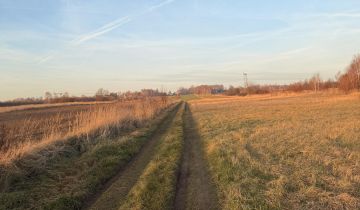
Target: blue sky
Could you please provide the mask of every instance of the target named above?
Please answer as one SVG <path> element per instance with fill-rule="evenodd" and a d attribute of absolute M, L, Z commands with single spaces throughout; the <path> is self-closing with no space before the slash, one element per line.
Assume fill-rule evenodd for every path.
<path fill-rule="evenodd" d="M 83 0 L 63 0 L 59 1 L 31 0 L 0 0 L 0 100 L 31 96 L 42 96 L 45 91 L 58 92 L 68 92 L 75 95 L 92 95 L 100 87 L 113 91 L 138 90 L 142 88 L 164 88 L 174 90 L 181 86 L 207 84 L 242 85 L 242 72 L 247 72 L 250 82 L 259 84 L 270 83 L 282 84 L 307 78 L 318 72 L 324 78 L 333 78 L 338 71 L 344 70 L 354 55 L 360 52 L 360 0 L 296 0 L 292 1 L 280 0 L 257 0 L 253 1 L 231 0 L 109 0 L 105 1 Z"/>

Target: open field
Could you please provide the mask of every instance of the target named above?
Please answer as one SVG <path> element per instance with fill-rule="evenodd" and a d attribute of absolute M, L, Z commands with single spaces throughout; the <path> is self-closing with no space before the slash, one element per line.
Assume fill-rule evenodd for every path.
<path fill-rule="evenodd" d="M 306 0 L 298 1 L 180 0 L 92 1 L 60 0 L 0 0 L 0 210 L 360 210 L 360 0 Z"/>
<path fill-rule="evenodd" d="M 360 209 L 360 99 L 358 94 L 348 95 L 307 94 L 282 97 L 261 96 L 249 97 L 225 97 L 190 101 L 194 117 L 198 125 L 199 132 L 204 145 L 211 172 L 217 187 L 220 200 L 223 209 Z"/>
<path fill-rule="evenodd" d="M 68 106 L 81 106 L 92 105 L 105 104 L 114 103 L 114 101 L 105 101 L 103 102 L 73 102 L 63 103 L 47 104 L 43 104 L 25 105 L 14 106 L 4 107 L 0 107 L 0 113 L 17 111 L 26 110 L 33 110 L 38 109 L 53 108 L 58 107 L 62 108 Z"/>
<path fill-rule="evenodd" d="M 30 153 L 34 150 L 45 147 L 54 142 L 75 136 L 84 135 L 88 135 L 98 129 L 97 133 L 104 133 L 109 132 L 109 127 L 116 125 L 120 130 L 124 130 L 138 126 L 145 121 L 155 116 L 160 111 L 168 105 L 168 101 L 163 102 L 160 98 L 154 99 L 137 100 L 125 102 L 87 105 L 49 107 L 0 113 L 0 150 L 3 154 L 0 158 L 0 163 L 10 162 L 15 159 L 20 157 L 26 153 Z"/>
<path fill-rule="evenodd" d="M 322 92 L 316 93 L 248 96 L 244 97 L 214 96 L 198 96 L 194 95 L 183 97 L 187 102 L 171 102 L 161 105 L 160 101 L 147 101 L 122 104 L 107 104 L 86 110 L 76 111 L 66 108 L 59 109 L 64 117 L 74 113 L 91 113 L 84 119 L 97 121 L 96 126 L 81 131 L 88 134 L 69 136 L 61 140 L 53 140 L 12 160 L 10 164 L 6 162 L 0 167 L 0 209 L 203 209 L 360 209 L 360 94 L 346 95 Z M 53 118 L 51 108 L 35 111 L 33 116 Z M 74 118 L 66 118 L 62 124 L 66 124 Z"/>
<path fill-rule="evenodd" d="M 104 127 L 100 127 L 101 135 L 96 135 L 97 132 L 75 137 L 71 137 L 62 141 L 56 141 L 47 145 L 42 149 L 38 151 L 32 151 L 18 159 L 14 160 L 11 164 L 0 165 L 0 209 L 78 209 L 95 193 L 101 190 L 102 186 L 130 161 L 142 148 L 149 138 L 157 132 L 158 126 L 176 110 L 175 104 L 170 104 L 160 110 L 161 106 L 157 105 L 159 109 L 157 113 L 154 112 L 148 119 L 142 118 L 142 123 L 131 129 L 123 130 L 123 121 L 116 121 L 121 124 L 112 125 L 108 124 Z M 141 111 L 150 111 L 150 106 Z M 131 124 L 131 120 L 127 123 Z"/>

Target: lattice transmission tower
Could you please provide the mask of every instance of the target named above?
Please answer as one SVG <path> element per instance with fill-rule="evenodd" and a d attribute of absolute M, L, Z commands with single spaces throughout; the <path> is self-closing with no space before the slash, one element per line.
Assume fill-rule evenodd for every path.
<path fill-rule="evenodd" d="M 246 88 L 247 90 L 248 86 L 248 80 L 247 73 L 244 72 L 243 74 L 244 78 L 244 88 Z"/>

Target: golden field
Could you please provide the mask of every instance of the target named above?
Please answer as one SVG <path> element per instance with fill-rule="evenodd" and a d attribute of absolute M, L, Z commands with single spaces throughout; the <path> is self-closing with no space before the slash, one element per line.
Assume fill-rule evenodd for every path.
<path fill-rule="evenodd" d="M 146 147 L 148 140 L 158 133 L 158 127 L 164 127 L 172 118 L 179 108 L 175 98 L 166 100 L 160 97 L 144 98 L 144 99 L 85 107 L 71 106 L 12 112 L 3 113 L 1 120 L 6 123 L 0 134 L 2 145 L 0 152 L 0 209 L 83 209 L 87 202 L 124 168 Z M 23 132 L 26 128 L 27 132 Z"/>
<path fill-rule="evenodd" d="M 51 106 L 34 105 L 29 108 L 9 111 L 5 111 L 6 107 L 2 108 L 4 112 L 0 113 L 0 151 L 2 154 L 0 158 L 0 164 L 8 164 L 17 159 L 25 155 L 37 152 L 56 142 L 65 141 L 69 138 L 82 135 L 90 135 L 95 132 L 106 135 L 114 126 L 119 130 L 125 130 L 131 128 L 136 128 L 146 121 L 156 116 L 160 111 L 169 106 L 172 102 L 169 100 L 164 101 L 160 98 L 149 98 L 142 100 L 136 100 L 124 102 L 108 103 L 99 103 L 83 104 L 79 103 L 50 105 Z"/>
<path fill-rule="evenodd" d="M 197 100 L 190 100 L 191 107 L 203 144 L 207 161 L 218 191 L 218 195 L 223 209 L 360 209 L 360 96 L 356 94 L 346 95 L 325 93 L 298 94 L 272 96 L 222 97 L 201 98 Z"/>
<path fill-rule="evenodd" d="M 99 101 L 95 102 L 71 102 L 63 103 L 45 104 L 34 104 L 26 105 L 10 106 L 0 107 L 0 113 L 11 112 L 15 111 L 30 110 L 48 108 L 60 107 L 71 106 L 87 105 L 91 105 L 106 104 L 113 103 L 113 101 Z"/>

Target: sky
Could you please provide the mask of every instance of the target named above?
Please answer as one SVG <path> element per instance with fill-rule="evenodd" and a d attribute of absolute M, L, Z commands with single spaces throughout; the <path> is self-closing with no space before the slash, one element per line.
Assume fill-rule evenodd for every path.
<path fill-rule="evenodd" d="M 147 88 L 161 88 L 172 91 L 182 86 L 205 84 L 219 84 L 239 86 L 243 84 L 243 72 L 247 73 L 250 82 L 256 84 L 284 84 L 308 78 L 317 73 L 324 79 L 333 78 L 337 72 L 344 70 L 354 56 L 360 52 L 360 1 L 355 0 L 227 0 L 65 0 L 0 0 L 0 101 L 21 97 L 34 97 L 43 96 L 46 91 L 55 92 L 68 92 L 72 95 L 93 95 L 98 88 L 104 88 L 114 92 Z"/>

